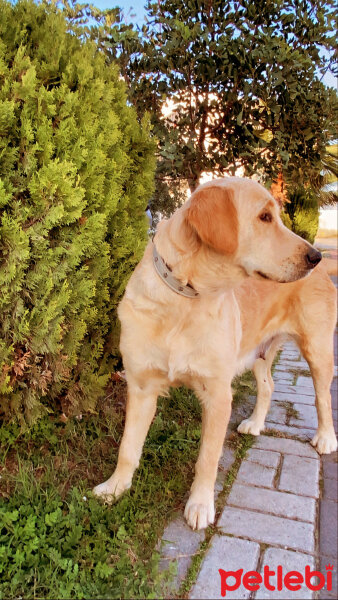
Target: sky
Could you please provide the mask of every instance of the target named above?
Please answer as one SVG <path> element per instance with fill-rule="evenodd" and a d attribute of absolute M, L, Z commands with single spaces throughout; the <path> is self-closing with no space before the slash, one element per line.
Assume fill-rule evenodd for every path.
<path fill-rule="evenodd" d="M 144 6 L 147 0 L 90 0 L 90 3 L 101 9 L 114 8 L 112 7 L 118 6 L 123 9 L 127 23 L 134 23 L 142 26 L 146 12 Z M 331 73 L 327 73 L 323 79 L 323 83 L 328 86 L 337 88 L 338 82 L 334 75 Z"/>
<path fill-rule="evenodd" d="M 144 6 L 146 2 L 145 0 L 90 0 L 89 3 L 92 4 L 98 8 L 103 10 L 104 9 L 113 8 L 118 6 L 123 9 L 125 16 L 130 22 L 134 22 L 135 24 L 142 25 L 144 20 L 145 12 Z M 135 17 L 132 17 L 131 14 L 135 14 Z"/>

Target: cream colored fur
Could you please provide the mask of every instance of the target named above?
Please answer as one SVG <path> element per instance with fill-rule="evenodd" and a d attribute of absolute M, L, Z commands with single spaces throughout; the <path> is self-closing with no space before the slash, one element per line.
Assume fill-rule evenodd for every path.
<path fill-rule="evenodd" d="M 280 219 L 277 203 L 261 185 L 251 180 L 238 178 L 226 178 L 207 183 L 197 189 L 186 204 L 167 221 L 162 222 L 154 239 L 158 252 L 172 269 L 173 275 L 185 284 L 190 283 L 200 294 L 196 300 L 177 295 L 157 275 L 152 262 L 153 241 L 149 243 L 143 258 L 130 279 L 119 308 L 121 324 L 121 347 L 128 385 L 128 395 L 126 421 L 116 469 L 110 479 L 96 487 L 94 492 L 109 501 L 130 487 L 133 474 L 138 465 L 147 431 L 155 414 L 158 395 L 166 393 L 169 387 L 183 384 L 195 390 L 202 403 L 202 441 L 190 495 L 185 510 L 185 517 L 191 527 L 201 529 L 214 521 L 214 487 L 219 459 L 231 411 L 231 381 L 235 374 L 254 365 L 259 390 L 257 407 L 251 418 L 241 426 L 243 431 L 258 435 L 263 427 L 271 396 L 272 380 L 267 372 L 280 335 L 289 334 L 295 338 L 309 362 L 315 382 L 319 420 L 318 433 L 313 442 L 320 452 L 332 452 L 336 446 L 330 405 L 329 384 L 332 378 L 332 332 L 334 317 L 334 288 L 320 264 L 310 276 L 311 268 L 306 257 L 312 246 L 285 228 Z M 262 341 L 266 343 L 268 359 L 257 358 Z M 322 286 L 328 307 L 323 311 Z M 323 348 L 323 328 L 327 333 L 325 340 L 329 347 Z M 261 384 L 266 374 L 271 387 Z M 320 282 L 313 287 L 317 270 Z M 306 307 L 301 306 L 306 295 Z"/>

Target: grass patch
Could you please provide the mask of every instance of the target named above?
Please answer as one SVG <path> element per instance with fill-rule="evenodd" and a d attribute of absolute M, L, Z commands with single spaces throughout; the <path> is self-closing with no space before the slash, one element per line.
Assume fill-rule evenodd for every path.
<path fill-rule="evenodd" d="M 239 404 L 242 404 L 245 399 L 248 395 L 257 395 L 257 389 L 256 380 L 251 370 L 247 370 L 241 375 L 235 377 L 232 383 L 233 401 L 233 407 L 235 407 Z"/>
<path fill-rule="evenodd" d="M 18 425 L 4 425 L 0 430 L 0 598 L 50 599 L 103 598 L 160 598 L 166 576 L 158 571 L 159 554 L 156 547 L 165 527 L 175 514 L 183 510 L 183 503 L 192 482 L 199 446 L 201 426 L 201 411 L 199 403 L 193 393 L 185 389 L 172 390 L 169 398 L 159 399 L 158 410 L 147 437 L 140 466 L 134 477 L 132 488 L 116 503 L 108 508 L 91 494 L 92 487 L 110 476 L 115 466 L 124 422 L 126 387 L 124 382 L 114 382 L 96 414 L 62 421 L 57 417 L 45 417 L 27 432 L 21 432 Z M 235 465 L 228 474 L 220 499 L 224 501 L 234 479 L 251 437 L 231 434 L 236 453 Z M 234 381 L 234 396 L 243 402 L 249 393 L 254 393 L 252 373 Z M 204 553 L 203 547 L 196 558 L 195 570 Z M 207 535 L 209 540 L 214 529 L 208 528 Z"/>
<path fill-rule="evenodd" d="M 295 410 L 293 403 L 289 401 L 282 401 L 284 402 L 280 402 L 280 405 L 284 407 L 286 412 L 286 421 L 288 425 L 291 418 L 299 419 L 300 417 L 299 412 L 296 408 Z"/>
<path fill-rule="evenodd" d="M 183 498 L 191 484 L 200 438 L 200 406 L 194 395 L 186 390 L 174 390 L 168 399 L 160 399 L 158 411 L 147 438 L 140 467 L 134 477 L 132 489 L 111 507 L 107 507 L 91 495 L 91 488 L 111 474 L 117 460 L 117 451 L 123 428 L 123 387 L 120 383 L 119 402 L 105 401 L 97 415 L 89 416 L 80 420 L 72 419 L 65 423 L 53 418 L 44 418 L 28 432 L 21 434 L 17 426 L 3 427 L 0 433 L 1 477 L 0 526 L 0 598 L 18 597 L 33 598 L 101 598 L 156 597 L 160 582 L 157 570 L 158 554 L 155 550 L 156 543 L 172 513 L 182 508 Z"/>
<path fill-rule="evenodd" d="M 295 386 L 297 382 L 298 378 L 298 373 L 294 371 L 293 373 L 291 371 L 291 374 L 293 374 L 293 377 L 291 384 L 293 386 Z"/>
<path fill-rule="evenodd" d="M 291 368 L 287 370 L 293 375 L 293 380 L 291 384 L 292 385 L 296 385 L 298 377 L 302 376 L 305 377 L 311 377 L 311 373 L 309 369 L 295 368 Z"/>

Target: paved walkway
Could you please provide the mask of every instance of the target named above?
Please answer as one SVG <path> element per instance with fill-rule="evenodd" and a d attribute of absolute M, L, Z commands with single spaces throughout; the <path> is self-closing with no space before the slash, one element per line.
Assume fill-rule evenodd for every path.
<path fill-rule="evenodd" d="M 309 443 L 317 425 L 314 390 L 307 364 L 294 344 L 288 343 L 284 347 L 274 375 L 275 387 L 272 405 L 266 424 L 270 434 L 259 436 L 243 461 L 204 555 L 196 580 L 188 595 L 190 599 L 204 599 L 221 598 L 221 580 L 228 599 L 255 598 L 334 599 L 338 598 L 337 581 L 337 499 L 338 495 L 337 470 L 337 453 L 321 458 Z M 181 517 L 169 524 L 163 536 L 162 553 L 162 568 L 167 568 L 173 560 L 177 565 L 177 573 L 171 588 L 171 596 L 176 597 L 194 556 L 200 552 L 201 543 L 205 540 L 205 532 L 193 532 L 186 525 Z M 221 462 L 216 494 L 222 489 L 227 470 L 231 468 L 234 458 L 231 450 L 225 449 Z M 310 588 L 325 583 L 321 591 L 311 589 L 301 580 L 307 572 L 308 579 L 315 569 L 322 573 L 321 579 L 309 578 Z M 332 387 L 334 421 L 337 430 L 337 376 Z M 234 576 L 219 573 L 219 569 L 235 572 L 242 569 L 240 586 Z M 256 571 L 261 577 L 252 576 L 242 579 L 247 571 Z M 327 580 L 332 576 L 332 591 L 327 591 Z M 290 571 L 298 571 L 302 577 L 295 574 L 284 577 Z M 327 567 L 333 564 L 333 572 Z M 336 331 L 336 351 L 338 338 Z"/>

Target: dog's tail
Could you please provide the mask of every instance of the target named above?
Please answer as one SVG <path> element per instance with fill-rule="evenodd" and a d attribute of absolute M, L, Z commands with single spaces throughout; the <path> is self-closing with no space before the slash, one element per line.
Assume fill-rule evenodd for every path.
<path fill-rule="evenodd" d="M 321 263 L 329 275 L 338 276 L 338 260 L 333 258 L 325 257 L 324 256 L 321 262 Z"/>

